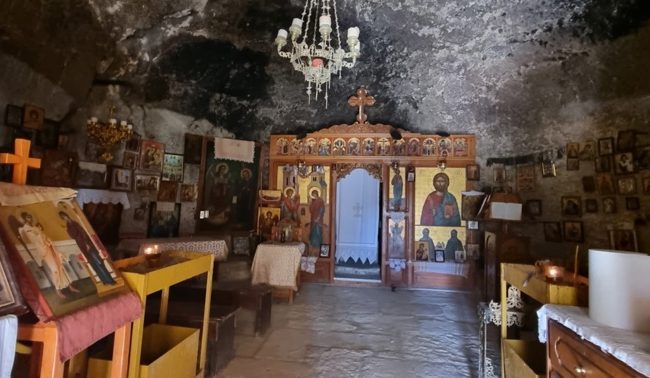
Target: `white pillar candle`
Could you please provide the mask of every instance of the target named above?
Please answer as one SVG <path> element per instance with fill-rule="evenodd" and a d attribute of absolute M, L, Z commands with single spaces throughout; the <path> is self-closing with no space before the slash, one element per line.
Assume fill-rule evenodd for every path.
<path fill-rule="evenodd" d="M 283 29 L 279 29 L 278 31 L 277 38 L 286 39 L 288 37 L 288 33 L 287 30 Z"/>
<path fill-rule="evenodd" d="M 321 15 L 319 19 L 319 25 L 322 26 L 331 26 L 331 17 L 328 15 Z"/>
<path fill-rule="evenodd" d="M 303 22 L 300 18 L 294 18 L 292 21 L 292 25 L 290 26 L 294 26 L 298 28 L 302 28 Z"/>

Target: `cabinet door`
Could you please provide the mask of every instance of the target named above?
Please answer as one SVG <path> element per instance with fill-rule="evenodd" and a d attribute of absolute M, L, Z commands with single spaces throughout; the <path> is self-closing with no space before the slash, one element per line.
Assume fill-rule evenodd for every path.
<path fill-rule="evenodd" d="M 601 351 L 592 344 L 587 341 L 581 339 L 573 332 L 553 321 L 549 321 L 549 326 L 548 355 L 550 368 L 549 373 L 550 377 L 556 376 L 565 377 L 591 377 L 595 378 L 616 377 L 642 377 L 642 376 L 623 364 L 612 356 Z"/>

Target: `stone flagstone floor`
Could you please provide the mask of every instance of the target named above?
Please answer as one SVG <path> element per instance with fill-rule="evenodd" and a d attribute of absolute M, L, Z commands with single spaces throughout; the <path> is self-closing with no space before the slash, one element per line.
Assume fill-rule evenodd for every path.
<path fill-rule="evenodd" d="M 357 377 L 379 378 L 416 377 L 478 377 L 479 346 L 478 319 L 476 301 L 472 293 L 449 291 L 417 290 L 397 289 L 394 293 L 388 288 L 368 288 L 305 284 L 293 305 L 277 302 L 273 304 L 271 329 L 262 337 L 237 335 L 235 340 L 236 356 L 217 376 L 218 378 L 253 377 L 330 377 L 334 378 Z"/>

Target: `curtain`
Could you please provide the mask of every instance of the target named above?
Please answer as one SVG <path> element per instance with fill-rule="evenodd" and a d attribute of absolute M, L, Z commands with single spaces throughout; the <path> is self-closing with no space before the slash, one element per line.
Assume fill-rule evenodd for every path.
<path fill-rule="evenodd" d="M 380 193 L 379 188 L 379 181 L 362 169 L 356 169 L 337 183 L 337 208 L 336 259 L 343 262 L 351 258 L 356 262 L 378 263 L 378 234 Z"/>

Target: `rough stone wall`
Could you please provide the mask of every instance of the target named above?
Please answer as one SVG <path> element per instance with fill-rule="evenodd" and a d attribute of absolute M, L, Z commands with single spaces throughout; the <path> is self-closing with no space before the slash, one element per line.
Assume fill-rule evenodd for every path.
<path fill-rule="evenodd" d="M 410 1 L 392 0 L 337 0 L 341 29 L 356 25 L 361 29 L 362 55 L 356 67 L 333 79 L 326 110 L 322 100 L 308 106 L 303 79 L 276 52 L 272 43 L 278 28 L 285 28 L 302 12 L 303 1 L 270 2 L 259 0 L 191 0 L 130 2 L 101 0 L 51 2 L 12 0 L 0 16 L 0 66 L 0 104 L 32 102 L 45 106 L 54 119 L 63 119 L 72 127 L 80 130 L 89 114 L 101 114 L 116 98 L 120 117 L 130 117 L 145 136 L 159 138 L 175 151 L 182 131 L 233 136 L 265 142 L 270 133 L 314 131 L 330 124 L 353 122 L 355 112 L 345 102 L 359 85 L 365 85 L 378 101 L 368 112 L 370 121 L 388 123 L 411 131 L 477 134 L 479 162 L 484 167 L 488 158 L 513 156 L 561 147 L 568 143 L 615 135 L 621 129 L 648 131 L 650 87 L 646 65 L 650 58 L 650 3 L 642 0 L 546 0 L 476 0 Z M 523 197 L 543 199 L 543 219 L 558 220 L 559 196 L 580 193 L 578 176 L 591 174 L 585 163 L 576 175 L 568 174 L 559 160 L 557 179 L 538 179 L 538 190 Z M 599 245 L 604 242 L 602 228 L 609 221 L 601 214 L 583 217 L 588 239 Z M 648 198 L 642 196 L 642 212 L 622 212 L 620 199 L 616 219 L 647 218 Z M 536 250 L 568 249 L 568 245 L 548 245 L 535 239 Z M 481 186 L 492 185 L 484 168 Z M 107 84 L 117 84 L 117 94 L 109 93 Z M 540 235 L 535 225 L 525 232 Z"/>

